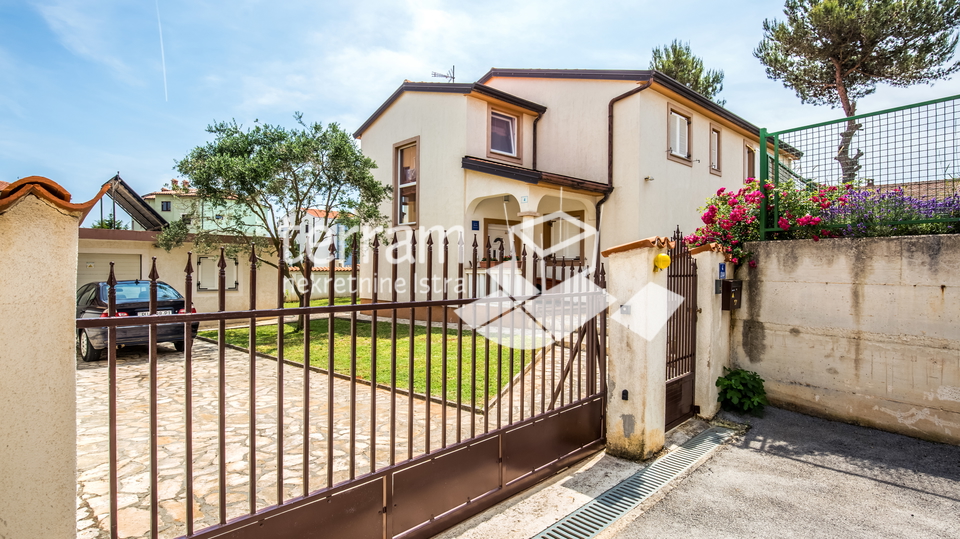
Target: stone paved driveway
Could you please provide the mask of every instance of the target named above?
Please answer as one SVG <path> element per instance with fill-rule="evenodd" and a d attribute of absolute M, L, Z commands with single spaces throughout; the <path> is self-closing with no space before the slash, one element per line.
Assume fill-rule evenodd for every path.
<path fill-rule="evenodd" d="M 146 347 L 130 347 L 118 352 L 118 405 L 119 475 L 118 514 L 120 537 L 148 537 L 150 524 L 149 427 L 149 368 Z M 85 363 L 78 360 L 78 467 L 77 524 L 79 539 L 109 538 L 108 433 L 108 362 Z M 184 361 L 171 345 L 160 344 L 158 357 L 159 537 L 178 537 L 186 533 L 184 390 Z M 194 347 L 193 374 L 193 438 L 195 531 L 219 522 L 218 452 L 217 448 L 218 402 L 217 350 L 215 345 L 198 340 Z M 226 350 L 226 407 L 227 519 L 241 516 L 249 512 L 248 416 L 249 358 L 245 352 Z M 277 363 L 271 359 L 257 358 L 257 510 L 277 503 Z M 303 368 L 289 365 L 284 366 L 284 499 L 302 495 L 303 427 Z M 377 468 L 389 465 L 389 421 L 383 419 L 391 404 L 390 391 L 376 390 L 378 416 L 373 437 L 370 428 L 370 387 L 357 384 L 356 475 L 370 470 L 370 441 L 375 439 Z M 310 372 L 310 491 L 326 486 L 327 375 Z M 349 479 L 350 381 L 334 380 L 334 484 Z M 397 395 L 397 461 L 407 458 L 408 397 Z M 413 400 L 413 455 L 424 452 L 426 408 L 424 400 Z M 540 386 L 543 373 L 551 381 L 568 355 L 561 350 L 544 366 L 538 361 L 534 372 L 525 376 L 528 396 L 530 384 Z M 511 408 L 505 401 L 501 415 L 505 425 L 510 407 L 518 420 L 523 406 L 528 417 L 531 403 L 539 411 L 541 390 L 537 387 L 532 403 L 515 391 Z M 441 404 L 431 404 L 431 448 L 439 447 L 441 428 Z M 456 408 L 447 406 L 447 443 L 456 440 Z M 471 414 L 462 413 L 463 438 L 468 436 Z M 477 432 L 483 431 L 483 415 L 476 415 Z"/>
<path fill-rule="evenodd" d="M 118 353 L 119 525 L 121 537 L 140 537 L 148 534 L 150 522 L 149 477 L 149 366 L 145 347 L 135 347 Z M 108 454 L 108 374 L 106 361 L 87 364 L 78 361 L 78 538 L 109 537 Z M 175 537 L 185 534 L 185 480 L 184 365 L 182 355 L 161 344 L 158 365 L 158 417 L 160 537 Z M 217 430 L 218 418 L 216 346 L 199 340 L 194 346 L 193 435 L 195 530 L 217 523 L 219 512 Z M 249 358 L 245 353 L 226 350 L 226 405 L 227 519 L 248 513 L 248 448 Z M 277 503 L 277 452 L 276 361 L 257 358 L 257 509 Z M 287 366 L 284 375 L 284 498 L 302 495 L 303 427 L 303 367 Z M 310 372 L 310 491 L 326 486 L 327 376 Z M 334 483 L 349 479 L 350 384 L 347 380 L 334 380 Z M 370 388 L 357 384 L 356 475 L 370 471 Z M 423 400 L 414 400 L 414 454 L 422 453 L 426 409 Z M 377 463 L 381 467 L 388 463 L 389 421 L 376 421 Z M 407 400 L 404 396 L 397 409 L 398 423 L 397 459 L 406 458 Z M 440 438 L 440 405 L 432 404 L 431 434 L 435 448 Z M 379 410 L 389 410 L 390 392 L 379 390 L 377 396 Z M 453 441 L 455 425 L 450 420 L 448 435 Z"/>

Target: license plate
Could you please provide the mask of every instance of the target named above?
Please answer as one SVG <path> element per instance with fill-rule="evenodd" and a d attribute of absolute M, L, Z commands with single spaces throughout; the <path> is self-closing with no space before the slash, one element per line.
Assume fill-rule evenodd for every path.
<path fill-rule="evenodd" d="M 161 310 L 156 312 L 156 315 L 171 315 L 173 311 L 169 310 Z M 138 316 L 149 316 L 150 314 L 148 311 L 146 312 L 140 312 L 139 311 Z"/>

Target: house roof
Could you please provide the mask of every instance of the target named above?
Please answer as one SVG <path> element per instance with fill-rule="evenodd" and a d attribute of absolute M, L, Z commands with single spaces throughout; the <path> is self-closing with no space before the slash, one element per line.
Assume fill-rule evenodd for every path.
<path fill-rule="evenodd" d="M 521 167 L 470 156 L 464 156 L 462 160 L 462 168 L 537 185 L 542 184 L 568 188 L 598 195 L 605 194 L 612 190 L 608 184 Z"/>
<path fill-rule="evenodd" d="M 328 214 L 325 210 L 311 208 L 306 210 L 306 213 L 311 216 L 317 218 L 324 219 L 328 217 Z M 339 215 L 339 211 L 329 211 L 329 217 L 332 219 L 336 219 Z"/>
<path fill-rule="evenodd" d="M 498 89 L 487 86 L 481 83 L 452 83 L 418 82 L 405 81 L 354 133 L 354 138 L 360 138 L 365 130 L 372 125 L 404 92 L 420 92 L 453 93 L 466 95 L 474 93 L 495 99 L 502 102 L 539 114 L 546 111 L 547 107 L 513 95 Z"/>
<path fill-rule="evenodd" d="M 351 266 L 339 266 L 334 268 L 334 272 L 351 272 L 354 268 Z M 323 267 L 313 267 L 312 270 L 314 272 L 329 272 L 330 268 L 328 265 Z"/>
<path fill-rule="evenodd" d="M 546 69 L 509 69 L 493 68 L 477 82 L 485 85 L 491 78 L 499 77 L 598 80 L 620 80 L 642 82 L 650 82 L 659 85 L 695 103 L 703 108 L 759 137 L 759 128 L 753 124 L 727 110 L 711 100 L 659 71 L 646 70 Z"/>
<path fill-rule="evenodd" d="M 4 189 L 6 187 L 11 184 L 8 182 L 0 181 L 0 190 Z"/>

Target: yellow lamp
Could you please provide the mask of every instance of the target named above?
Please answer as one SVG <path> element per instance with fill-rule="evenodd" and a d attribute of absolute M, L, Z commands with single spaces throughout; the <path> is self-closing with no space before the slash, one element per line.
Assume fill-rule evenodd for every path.
<path fill-rule="evenodd" d="M 670 256 L 664 253 L 656 255 L 654 259 L 654 272 L 656 272 L 668 268 L 671 263 L 671 259 Z"/>

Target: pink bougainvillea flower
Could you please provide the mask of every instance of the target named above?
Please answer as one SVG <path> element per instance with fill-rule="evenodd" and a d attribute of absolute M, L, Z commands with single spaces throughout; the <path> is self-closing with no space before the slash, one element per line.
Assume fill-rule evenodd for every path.
<path fill-rule="evenodd" d="M 748 266 L 751 268 L 756 268 L 757 266 L 757 262 L 755 259 L 751 259 L 750 261 L 749 259 Z"/>
<path fill-rule="evenodd" d="M 783 230 L 789 230 L 790 226 L 789 220 L 785 217 L 781 217 L 778 221 L 778 226 Z"/>
<path fill-rule="evenodd" d="M 725 189 L 726 188 L 722 187 L 720 188 L 719 188 L 716 194 L 718 195 L 716 196 L 721 196 L 725 191 Z"/>
<path fill-rule="evenodd" d="M 728 202 L 728 205 L 733 206 L 735 206 L 740 203 L 738 199 L 734 197 L 735 198 L 730 198 Z"/>

